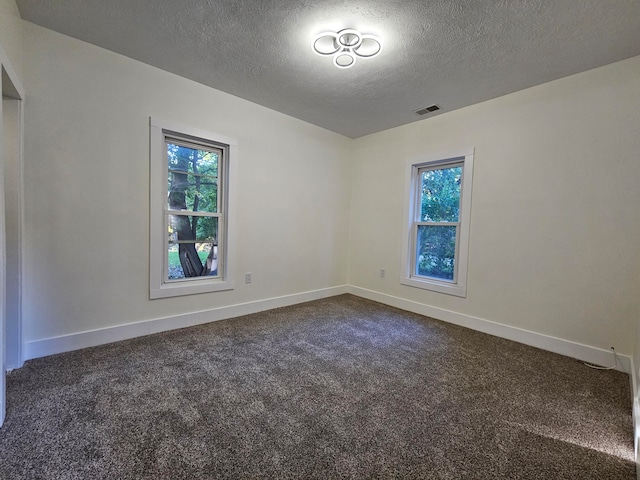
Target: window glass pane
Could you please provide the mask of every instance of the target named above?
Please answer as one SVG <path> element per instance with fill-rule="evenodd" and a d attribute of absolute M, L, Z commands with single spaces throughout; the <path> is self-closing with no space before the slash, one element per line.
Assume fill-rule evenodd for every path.
<path fill-rule="evenodd" d="M 462 175 L 462 166 L 456 166 L 447 168 L 428 170 L 422 170 L 420 177 L 421 186 L 420 203 L 420 209 L 421 215 L 419 221 L 424 222 L 457 222 L 459 218 L 460 190 Z"/>
<path fill-rule="evenodd" d="M 217 275 L 217 257 L 218 217 L 200 217 L 184 215 L 168 215 L 168 279 L 213 275 Z"/>
<path fill-rule="evenodd" d="M 193 148 L 167 142 L 168 176 L 168 208 L 175 210 L 188 210 L 214 213 L 218 212 L 218 167 L 220 156 L 219 151 Z"/>
<path fill-rule="evenodd" d="M 211 243 L 169 243 L 167 251 L 168 259 L 168 280 L 175 280 L 190 277 L 213 276 L 218 276 L 218 269 L 217 246 Z"/>
<path fill-rule="evenodd" d="M 169 215 L 168 227 L 169 241 L 173 243 L 178 243 L 183 241 L 194 242 L 198 242 L 217 243 L 218 227 L 218 217 L 201 217 L 185 215 L 176 215 Z"/>
<path fill-rule="evenodd" d="M 454 281 L 456 236 L 457 232 L 457 227 L 453 226 L 435 226 L 417 225 L 416 274 L 420 276 L 425 276 L 450 281 Z"/>

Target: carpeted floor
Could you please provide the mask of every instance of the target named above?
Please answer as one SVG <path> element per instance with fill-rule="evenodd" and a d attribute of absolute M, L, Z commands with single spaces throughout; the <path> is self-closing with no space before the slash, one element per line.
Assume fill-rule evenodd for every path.
<path fill-rule="evenodd" d="M 201 479 L 287 478 L 556 479 L 635 479 L 629 378 L 625 373 L 589 369 L 578 361 L 345 295 L 234 319 L 35 360 L 8 375 L 8 407 L 6 423 L 0 431 L 0 479 Z"/>

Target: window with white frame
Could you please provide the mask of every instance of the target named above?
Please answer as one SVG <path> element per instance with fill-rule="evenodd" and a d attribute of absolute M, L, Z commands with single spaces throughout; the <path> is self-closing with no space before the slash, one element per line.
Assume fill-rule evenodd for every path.
<path fill-rule="evenodd" d="M 469 238 L 469 221 L 471 206 L 471 187 L 473 164 L 473 150 L 456 155 L 432 157 L 413 160 L 407 165 L 407 179 L 405 205 L 406 220 L 404 230 L 403 259 L 401 283 L 412 286 L 449 294 L 465 297 Z"/>
<path fill-rule="evenodd" d="M 230 269 L 233 231 L 232 196 L 236 166 L 237 143 L 232 139 L 215 134 L 150 120 L 150 202 L 150 298 L 159 298 L 232 289 L 233 283 Z"/>

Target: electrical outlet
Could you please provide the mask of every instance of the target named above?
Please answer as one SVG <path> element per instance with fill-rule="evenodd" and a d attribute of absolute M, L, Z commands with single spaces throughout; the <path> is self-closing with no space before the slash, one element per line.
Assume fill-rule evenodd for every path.
<path fill-rule="evenodd" d="M 385 278 L 386 272 L 384 268 L 383 268 L 381 269 L 380 270 L 380 276 L 381 278 Z"/>
<path fill-rule="evenodd" d="M 245 274 L 245 283 L 247 284 L 251 284 L 252 282 L 252 275 L 250 272 Z"/>

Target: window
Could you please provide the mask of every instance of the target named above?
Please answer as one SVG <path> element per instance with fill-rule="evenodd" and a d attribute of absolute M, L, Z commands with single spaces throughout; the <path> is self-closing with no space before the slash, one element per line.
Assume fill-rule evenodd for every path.
<path fill-rule="evenodd" d="M 151 202 L 150 215 L 150 298 L 158 298 L 233 289 L 233 285 L 230 267 L 232 243 L 232 196 L 235 174 L 236 142 L 231 139 L 214 134 L 191 129 L 160 124 L 151 119 L 150 134 L 150 186 Z"/>
<path fill-rule="evenodd" d="M 412 286 L 465 297 L 468 251 L 473 151 L 461 155 L 432 158 L 424 158 L 409 163 L 407 170 L 407 193 L 405 203 L 406 221 L 404 235 L 403 262 L 401 283 Z"/>

